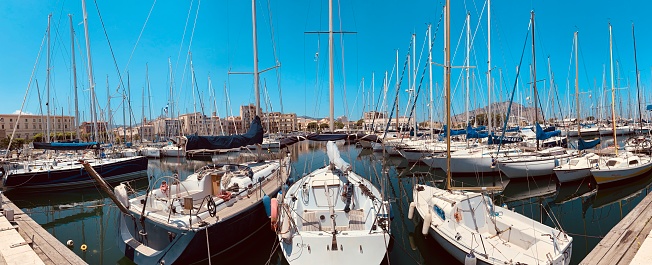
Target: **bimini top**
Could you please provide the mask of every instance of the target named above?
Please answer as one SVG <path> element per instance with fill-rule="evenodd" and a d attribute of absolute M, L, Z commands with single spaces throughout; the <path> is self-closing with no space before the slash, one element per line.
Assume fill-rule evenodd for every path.
<path fill-rule="evenodd" d="M 264 132 L 259 116 L 255 116 L 247 133 L 238 135 L 224 136 L 207 136 L 189 135 L 185 136 L 187 140 L 186 145 L 186 150 L 207 149 L 228 149 L 246 146 L 256 144 L 262 144 Z"/>

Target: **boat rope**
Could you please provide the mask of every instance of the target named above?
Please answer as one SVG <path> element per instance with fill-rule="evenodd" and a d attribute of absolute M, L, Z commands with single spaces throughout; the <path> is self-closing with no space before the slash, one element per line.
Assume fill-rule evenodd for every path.
<path fill-rule="evenodd" d="M 205 230 L 206 238 L 207 248 L 208 258 L 208 264 L 211 265 L 211 259 L 210 242 L 209 237 L 208 228 L 207 228 L 203 230 Z M 210 197 L 209 195 L 208 197 Z M 212 214 L 211 216 L 213 216 Z"/>
<path fill-rule="evenodd" d="M 133 55 L 140 40 L 150 17 L 153 10 L 155 6 L 156 2 L 156 0 L 154 0 L 154 1 L 147 16 L 143 26 L 138 37 L 134 46 L 132 50 L 126 66 L 124 70 L 128 70 L 129 65 Z M 150 113 L 151 115 L 151 111 L 150 109 Z"/>

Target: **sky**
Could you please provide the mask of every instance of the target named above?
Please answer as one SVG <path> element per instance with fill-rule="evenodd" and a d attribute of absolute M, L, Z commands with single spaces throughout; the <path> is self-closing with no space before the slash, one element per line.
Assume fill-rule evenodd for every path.
<path fill-rule="evenodd" d="M 128 115 L 124 122 L 122 105 L 131 106 L 133 119 L 154 118 L 163 114 L 168 102 L 174 102 L 175 114 L 202 111 L 206 114 L 239 115 L 239 106 L 255 102 L 253 75 L 236 73 L 253 73 L 252 6 L 250 1 L 205 1 L 195 0 L 173 1 L 90 1 L 86 3 L 93 75 L 99 108 L 108 112 L 108 94 L 115 124 L 129 123 Z M 508 100 L 516 81 L 516 72 L 522 52 L 523 60 L 514 101 L 530 106 L 534 103 L 530 86 L 532 57 L 531 37 L 528 33 L 531 11 L 535 11 L 535 35 L 536 75 L 539 99 L 548 117 L 575 116 L 573 33 L 579 31 L 579 81 L 582 115 L 604 116 L 611 114 L 599 106 L 611 104 L 610 96 L 601 89 L 603 78 L 610 89 L 609 22 L 613 27 L 613 52 L 617 113 L 625 117 L 636 114 L 636 87 L 632 22 L 636 27 L 636 43 L 642 95 L 646 96 L 652 72 L 651 36 L 652 18 L 646 13 L 652 4 L 645 1 L 590 1 L 495 1 L 491 3 L 491 60 L 494 83 L 492 102 Z M 406 114 L 409 85 L 413 85 L 418 92 L 416 115 L 419 121 L 428 119 L 429 93 L 427 26 L 431 24 L 433 40 L 433 96 L 434 120 L 441 119 L 444 104 L 442 90 L 443 33 L 442 8 L 444 1 L 334 1 L 333 30 L 351 33 L 334 35 L 335 117 L 347 115 L 352 120 L 360 119 L 363 111 L 378 109 L 384 99 L 392 105 L 395 99 L 397 75 L 402 81 L 399 92 L 401 117 Z M 47 39 L 48 14 L 52 14 L 50 41 L 50 103 L 52 113 L 74 115 L 74 101 L 69 13 L 73 18 L 80 121 L 90 120 L 90 98 L 87 56 L 81 1 L 8 0 L 0 4 L 0 77 L 1 113 L 42 113 L 46 113 Z M 328 34 L 313 34 L 305 32 L 328 31 L 328 1 L 277 1 L 256 1 L 259 71 L 270 69 L 260 75 L 262 111 L 280 111 L 319 118 L 328 117 Z M 487 106 L 487 1 L 452 1 L 451 31 L 453 110 L 453 114 L 464 112 L 467 97 L 471 108 Z M 470 97 L 465 91 L 466 16 L 470 14 L 472 43 L 470 50 Z M 413 66 L 401 74 L 395 74 L 397 51 L 399 71 L 403 69 L 409 53 L 417 62 L 417 75 L 408 75 Z M 385 71 L 390 77 L 386 100 L 382 90 Z M 411 38 L 415 34 L 416 51 L 412 50 Z M 123 95 L 131 99 L 129 103 L 123 103 Z M 642 104 L 650 103 L 648 95 Z"/>

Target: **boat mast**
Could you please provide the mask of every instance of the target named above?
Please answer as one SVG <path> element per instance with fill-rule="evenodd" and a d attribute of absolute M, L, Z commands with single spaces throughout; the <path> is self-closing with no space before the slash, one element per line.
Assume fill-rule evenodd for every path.
<path fill-rule="evenodd" d="M 50 27 L 52 14 L 49 14 L 48 17 L 47 40 L 47 71 L 46 80 L 47 94 L 46 92 L 47 98 L 46 102 L 47 112 L 47 122 L 46 126 L 47 130 L 47 135 L 46 139 L 49 144 L 51 140 L 50 137 L 50 106 L 49 102 L 50 98 Z M 15 126 L 13 127 L 16 128 L 18 121 L 17 121 Z"/>
<path fill-rule="evenodd" d="M 429 45 L 428 43 L 429 49 L 428 61 L 429 75 L 429 93 L 430 91 L 429 110 L 429 121 L 430 135 L 431 141 L 434 137 L 433 122 L 433 95 L 432 62 L 432 45 L 431 30 L 431 26 L 429 23 L 428 28 L 428 37 Z"/>
<path fill-rule="evenodd" d="M 610 72 L 611 86 L 611 94 L 612 100 L 611 104 L 612 110 L 612 126 L 614 141 L 614 150 L 616 155 L 618 155 L 617 140 L 616 124 L 615 109 L 615 98 L 614 75 L 613 61 L 612 40 L 612 27 L 610 23 L 609 24 L 609 28 L 610 62 L 610 66 L 611 74 Z"/>
<path fill-rule="evenodd" d="M 465 109 L 466 117 L 464 128 L 470 123 L 469 107 L 470 103 L 470 70 L 469 66 L 470 56 L 470 12 L 467 12 L 466 21 L 466 51 L 465 66 L 464 66 L 466 74 L 466 80 L 465 84 L 466 92 Z M 467 148 L 469 144 L 467 140 Z"/>
<path fill-rule="evenodd" d="M 532 75 L 533 79 L 532 81 L 534 97 L 533 99 L 535 107 L 535 124 L 538 123 L 538 92 L 536 86 L 537 81 L 536 76 L 536 64 L 535 41 L 535 26 L 534 11 L 531 11 L 532 31 Z M 536 141 L 537 145 L 536 147 L 538 151 L 540 147 L 540 143 L 538 137 Z"/>
<path fill-rule="evenodd" d="M 575 81 L 576 103 L 577 113 L 577 126 L 578 138 L 581 138 L 581 124 L 580 101 L 579 97 L 578 72 L 578 34 L 577 30 L 574 34 L 575 52 L 575 68 L 576 72 Z"/>
<path fill-rule="evenodd" d="M 148 74 L 148 65 L 146 62 L 146 78 L 148 94 L 148 104 L 149 114 L 148 119 L 153 119 L 152 113 L 151 100 L 151 89 Z"/>
<path fill-rule="evenodd" d="M 450 171 L 451 154 L 450 150 L 451 144 L 450 134 L 451 128 L 450 129 L 451 124 L 450 109 L 451 106 L 450 99 L 451 101 L 450 94 L 450 45 L 450 0 L 446 0 L 446 4 L 444 8 L 445 23 L 444 28 L 444 34 L 445 38 L 444 43 L 444 85 L 446 100 L 445 108 L 446 118 L 446 150 L 447 156 L 446 163 L 447 167 L 446 174 L 446 189 L 449 190 L 451 189 L 451 169 Z"/>
<path fill-rule="evenodd" d="M 333 58 L 333 5 L 332 0 L 329 0 L 329 59 L 329 100 L 330 104 L 329 107 L 329 127 L 331 132 L 334 132 L 334 103 L 333 105 L 334 99 L 334 81 Z"/>
<path fill-rule="evenodd" d="M 95 108 L 95 97 L 93 76 L 92 65 L 91 52 L 89 35 L 88 31 L 88 27 L 87 14 L 85 0 L 82 0 L 83 17 L 85 33 L 85 38 L 87 54 L 88 68 L 89 85 L 91 101 L 91 115 L 94 132 L 92 139 L 95 140 L 98 134 L 98 130 L 96 122 L 97 122 L 97 118 Z"/>
<path fill-rule="evenodd" d="M 494 114 L 493 116 L 492 111 L 492 106 L 491 93 L 492 87 L 491 70 L 492 72 L 491 63 L 491 17 L 490 6 L 491 8 L 490 0 L 487 0 L 487 23 L 488 31 L 487 29 L 488 37 L 488 42 L 487 46 L 488 52 L 487 51 L 488 57 L 488 67 L 487 76 L 488 98 L 488 132 L 491 133 L 492 131 Z"/>
<path fill-rule="evenodd" d="M 634 47 L 634 56 L 636 71 L 636 80 L 637 90 L 638 104 L 639 124 L 642 134 L 643 128 L 642 118 L 641 107 L 641 98 L 640 89 L 639 85 L 640 73 L 638 69 L 637 59 L 636 50 L 636 43 L 635 38 L 634 23 L 632 23 L 632 32 Z"/>
<path fill-rule="evenodd" d="M 80 139 L 79 119 L 78 104 L 78 98 L 76 68 L 75 52 L 74 37 L 74 30 L 73 25 L 72 16 L 73 15 L 69 14 L 70 25 L 71 35 L 71 49 L 72 63 L 73 81 L 74 93 L 75 115 L 75 121 L 76 135 L 77 139 Z"/>

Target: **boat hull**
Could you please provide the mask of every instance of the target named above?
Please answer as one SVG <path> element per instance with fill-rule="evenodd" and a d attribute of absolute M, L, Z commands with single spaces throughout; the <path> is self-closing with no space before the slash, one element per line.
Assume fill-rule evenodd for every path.
<path fill-rule="evenodd" d="M 95 186 L 96 182 L 86 171 L 80 164 L 68 168 L 46 171 L 38 170 L 38 171 L 14 173 L 8 172 L 3 179 L 3 186 L 7 189 L 36 190 L 45 189 L 53 189 L 62 190 L 89 187 Z M 117 183 L 145 176 L 147 171 L 148 163 L 147 158 L 143 157 L 132 157 L 134 158 L 119 159 L 106 163 L 93 163 L 92 166 L 104 179 L 107 183 Z"/>
<path fill-rule="evenodd" d="M 188 264 L 208 261 L 208 252 L 213 257 L 227 254 L 242 243 L 259 232 L 263 229 L 270 229 L 270 221 L 266 214 L 262 200 L 253 204 L 238 214 L 227 219 L 223 219 L 206 228 L 195 231 L 180 231 L 168 226 L 163 226 L 159 223 L 153 222 L 146 219 L 146 230 L 148 234 L 148 242 L 154 242 L 161 239 L 167 246 L 149 256 L 135 250 L 132 243 L 134 234 L 139 234 L 133 228 L 133 221 L 121 217 L 121 230 L 118 236 L 118 246 L 126 257 L 138 264 L 161 264 L 162 260 L 166 264 Z M 171 239 L 168 232 L 175 233 L 175 237 Z M 276 197 L 278 190 L 273 194 L 269 195 Z M 269 234 L 273 238 L 274 234 Z"/>
<path fill-rule="evenodd" d="M 554 174 L 553 170 L 559 163 L 559 158 L 551 158 L 549 159 L 534 160 L 522 161 L 503 161 L 498 163 L 501 172 L 511 179 L 525 178 L 530 177 L 537 177 L 550 175 Z"/>
<path fill-rule="evenodd" d="M 591 176 L 591 173 L 590 168 L 585 168 L 581 169 L 555 169 L 553 170 L 557 178 L 560 183 L 569 182 L 582 179 Z"/>
<path fill-rule="evenodd" d="M 604 170 L 591 170 L 591 174 L 592 174 L 597 184 L 604 184 L 616 182 L 643 175 L 652 169 L 649 162 L 641 166 L 622 169 Z"/>

